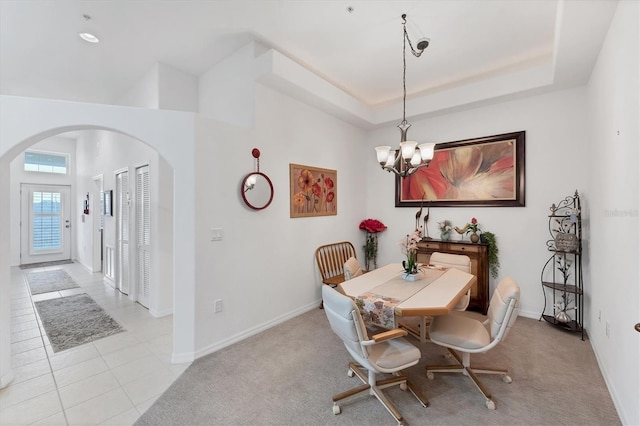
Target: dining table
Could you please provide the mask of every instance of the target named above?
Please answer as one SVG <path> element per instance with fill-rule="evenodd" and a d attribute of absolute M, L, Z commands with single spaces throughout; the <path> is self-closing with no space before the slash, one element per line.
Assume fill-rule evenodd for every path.
<path fill-rule="evenodd" d="M 424 319 L 429 317 L 449 314 L 468 290 L 476 282 L 477 277 L 469 273 L 457 269 L 425 264 L 420 266 L 417 276 L 407 277 L 401 263 L 392 263 L 373 270 L 339 284 L 339 290 L 353 299 L 360 310 L 365 322 L 388 329 L 399 328 L 401 319 L 408 317 L 420 317 L 422 321 L 422 326 L 417 337 L 423 342 L 427 340 L 426 324 Z"/>

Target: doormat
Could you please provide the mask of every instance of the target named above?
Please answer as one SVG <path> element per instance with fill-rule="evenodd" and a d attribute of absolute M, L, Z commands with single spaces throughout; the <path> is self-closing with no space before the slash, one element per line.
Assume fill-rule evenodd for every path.
<path fill-rule="evenodd" d="M 40 294 L 73 288 L 79 288 L 78 284 L 63 270 L 55 270 L 51 271 L 40 271 L 27 273 L 27 281 L 32 295 Z"/>
<path fill-rule="evenodd" d="M 24 264 L 19 266 L 20 269 L 28 269 L 42 267 L 61 265 L 73 263 L 75 261 L 67 259 L 69 260 L 64 260 L 47 262 L 43 262 L 28 264 Z"/>
<path fill-rule="evenodd" d="M 51 343 L 53 351 L 57 352 L 90 342 L 125 331 L 125 329 L 103 310 L 95 301 L 85 294 L 71 296 L 39 301 L 35 303 L 46 333 Z"/>

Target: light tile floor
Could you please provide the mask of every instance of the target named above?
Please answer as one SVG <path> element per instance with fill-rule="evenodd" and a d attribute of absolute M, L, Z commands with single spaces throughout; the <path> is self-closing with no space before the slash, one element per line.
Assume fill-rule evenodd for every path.
<path fill-rule="evenodd" d="M 14 379 L 6 388 L 0 390 L 0 425 L 131 425 L 190 364 L 171 364 L 172 336 L 172 316 L 155 318 L 144 308 L 102 281 L 102 274 L 92 274 L 78 263 L 52 267 L 27 269 L 11 268 L 11 315 L 12 325 L 11 356 Z M 127 330 L 121 333 L 57 353 L 53 352 L 33 304 L 35 301 L 65 296 L 86 292 Z M 28 272 L 55 269 L 65 269 L 81 288 L 31 296 L 25 278 Z"/>

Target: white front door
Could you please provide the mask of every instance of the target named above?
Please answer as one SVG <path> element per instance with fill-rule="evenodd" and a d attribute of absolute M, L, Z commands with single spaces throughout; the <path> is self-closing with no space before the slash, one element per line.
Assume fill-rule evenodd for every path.
<path fill-rule="evenodd" d="M 39 185 L 33 184 L 21 184 L 21 264 L 66 260 L 71 258 L 70 186 Z"/>

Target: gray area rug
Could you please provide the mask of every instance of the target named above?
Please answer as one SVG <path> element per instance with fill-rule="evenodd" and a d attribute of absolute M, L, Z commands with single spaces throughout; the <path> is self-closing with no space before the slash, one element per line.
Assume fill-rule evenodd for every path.
<path fill-rule="evenodd" d="M 86 294 L 80 294 L 67 297 L 58 298 L 35 302 L 39 315 L 54 352 L 60 351 L 97 340 L 126 330 Z"/>
<path fill-rule="evenodd" d="M 74 263 L 73 260 L 62 260 L 60 261 L 43 262 L 28 264 L 24 264 L 19 266 L 20 269 L 26 269 L 42 267 L 50 266 L 54 266 L 68 264 Z"/>
<path fill-rule="evenodd" d="M 79 287 L 77 283 L 63 270 L 56 270 L 52 271 L 47 271 L 31 272 L 26 275 L 28 284 L 32 295 L 45 293 Z"/>
<path fill-rule="evenodd" d="M 332 412 L 332 395 L 361 385 L 359 379 L 347 377 L 348 353 L 341 341 L 330 329 L 323 310 L 316 309 L 252 337 L 195 361 L 136 422 L 137 426 L 154 425 L 395 425 L 393 418 L 373 396 L 356 397 L 341 403 L 342 413 L 336 416 Z M 482 396 L 470 379 L 459 374 L 436 374 L 434 381 L 426 378 L 425 365 L 447 363 L 443 349 L 431 343 L 420 344 L 415 338 L 407 338 L 421 350 L 422 358 L 418 365 L 404 371 L 430 401 L 429 408 L 422 408 L 412 395 L 397 388 L 384 390 L 410 425 L 619 425 L 620 421 L 589 342 L 580 340 L 579 336 L 554 328 L 545 322 L 519 317 L 505 341 L 487 353 L 472 355 L 472 364 L 509 367 L 513 383 L 505 384 L 498 375 L 481 375 L 481 380 L 492 393 L 497 409 L 493 411 L 487 409 Z"/>

